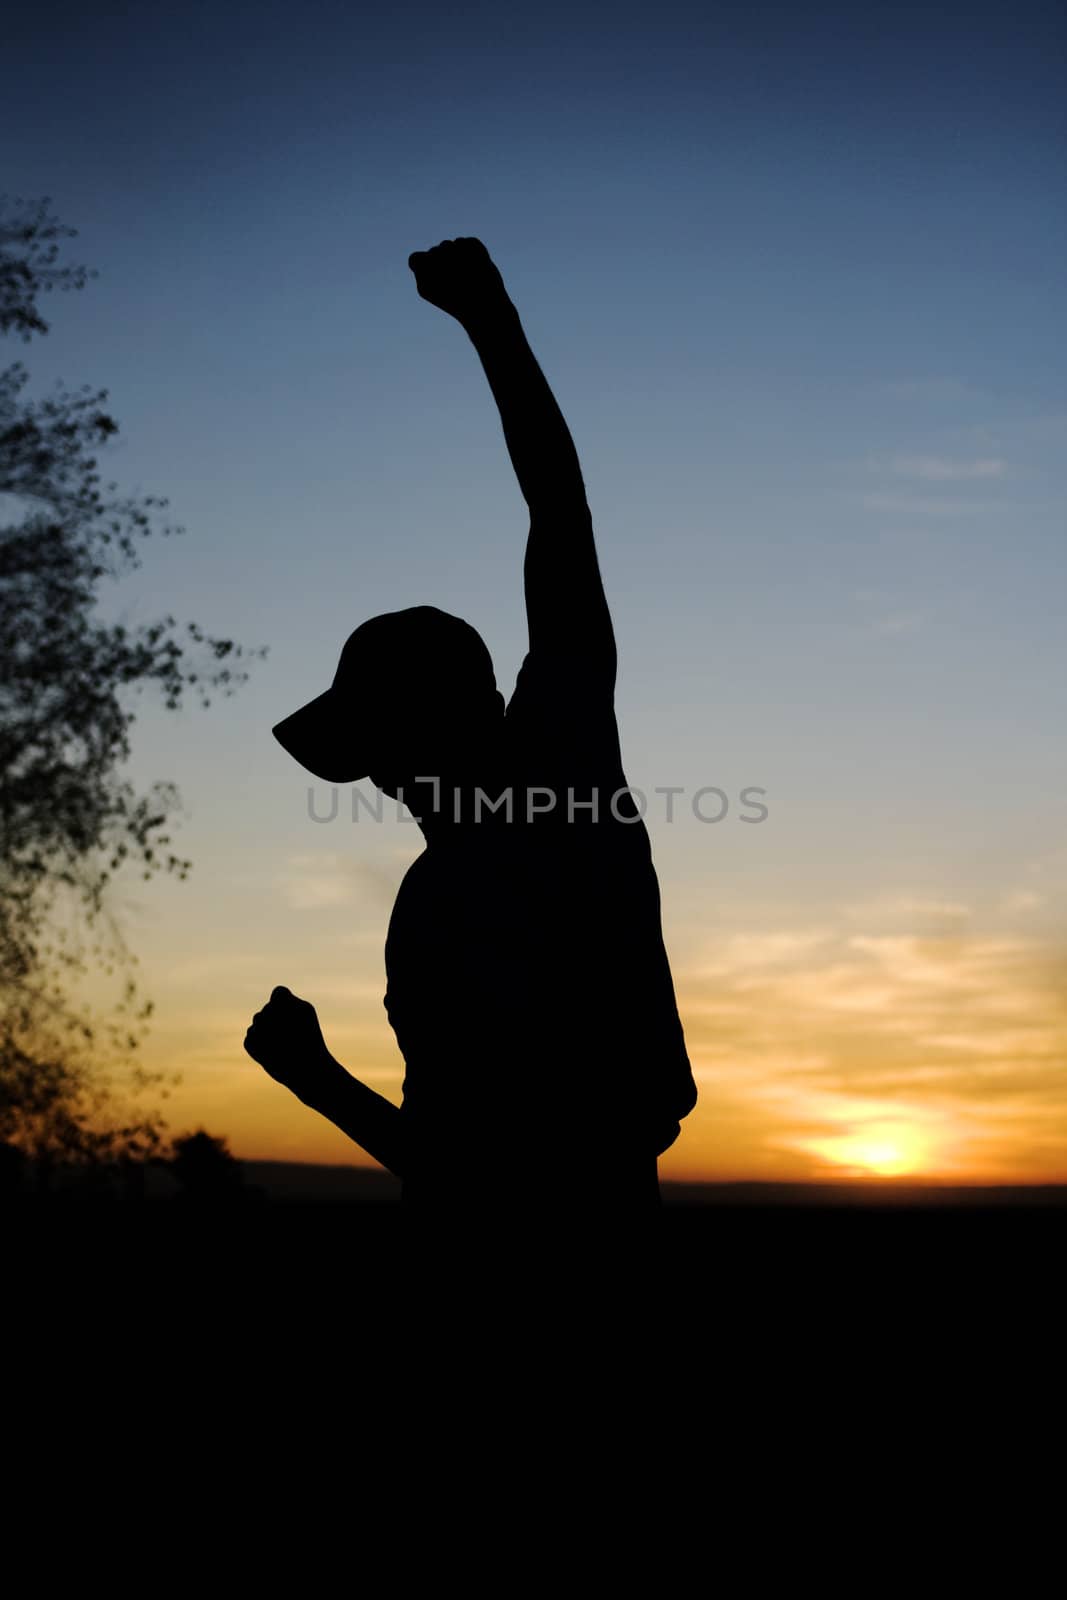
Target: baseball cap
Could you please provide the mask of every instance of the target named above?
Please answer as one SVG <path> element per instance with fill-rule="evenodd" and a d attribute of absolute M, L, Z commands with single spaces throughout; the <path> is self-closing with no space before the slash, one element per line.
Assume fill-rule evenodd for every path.
<path fill-rule="evenodd" d="M 271 731 L 282 747 L 315 776 L 330 783 L 351 783 L 367 776 L 382 734 L 390 730 L 398 711 L 425 703 L 427 698 L 475 684 L 484 689 L 495 689 L 495 677 L 490 652 L 476 630 L 464 620 L 431 606 L 418 606 L 373 617 L 357 627 L 344 644 L 331 687 L 275 725 Z"/>

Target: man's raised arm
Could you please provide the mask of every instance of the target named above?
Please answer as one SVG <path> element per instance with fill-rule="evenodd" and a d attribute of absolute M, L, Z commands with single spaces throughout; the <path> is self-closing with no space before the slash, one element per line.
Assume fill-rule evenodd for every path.
<path fill-rule="evenodd" d="M 527 341 L 517 311 L 484 245 L 475 238 L 458 238 L 408 257 L 420 296 L 454 316 L 465 329 L 479 355 L 500 414 L 507 448 L 531 517 L 525 564 L 525 585 L 531 652 L 579 656 L 613 685 L 615 670 L 614 636 L 597 561 L 592 522 L 577 453 L 566 422 Z"/>

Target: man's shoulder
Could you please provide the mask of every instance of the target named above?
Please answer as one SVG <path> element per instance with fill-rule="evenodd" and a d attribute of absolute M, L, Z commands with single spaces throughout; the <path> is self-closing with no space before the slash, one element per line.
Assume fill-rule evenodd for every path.
<path fill-rule="evenodd" d="M 538 650 L 528 650 L 518 670 L 515 687 L 508 703 L 509 714 L 515 707 L 521 708 L 526 702 L 559 701 L 565 706 L 570 705 L 606 707 L 613 710 L 614 700 L 614 677 L 598 669 L 595 658 L 576 649 L 560 650 L 542 648 Z"/>
<path fill-rule="evenodd" d="M 607 776 L 621 767 L 618 727 L 615 713 L 613 684 L 576 669 L 568 659 L 530 651 L 523 660 L 504 718 L 513 757 L 528 753 L 542 758 L 556 752 L 567 759 L 579 754 L 582 767 L 594 766 Z"/>

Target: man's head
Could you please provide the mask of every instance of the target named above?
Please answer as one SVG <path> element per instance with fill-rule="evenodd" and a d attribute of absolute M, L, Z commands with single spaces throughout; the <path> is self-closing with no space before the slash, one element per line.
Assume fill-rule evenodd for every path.
<path fill-rule="evenodd" d="M 421 606 L 373 617 L 356 629 L 345 643 L 331 688 L 273 727 L 274 736 L 297 761 L 316 776 L 330 783 L 349 783 L 368 776 L 390 796 L 420 777 L 458 781 L 473 776 L 478 760 L 500 726 L 505 702 L 496 687 L 491 654 L 471 624 L 431 606 Z"/>

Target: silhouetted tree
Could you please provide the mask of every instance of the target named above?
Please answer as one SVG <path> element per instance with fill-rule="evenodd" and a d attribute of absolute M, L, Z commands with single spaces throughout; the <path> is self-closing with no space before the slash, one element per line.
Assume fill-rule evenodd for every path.
<path fill-rule="evenodd" d="M 96 609 L 101 587 L 140 565 L 139 541 L 151 535 L 165 499 L 127 497 L 101 481 L 96 454 L 119 429 L 106 407 L 107 391 L 88 388 L 29 399 L 26 366 L 17 361 L 0 372 L 0 1139 L 25 1151 L 45 1176 L 52 1165 L 139 1160 L 161 1148 L 163 1117 L 132 1110 L 116 1090 L 111 1069 L 121 1064 L 127 1090 L 138 1091 L 162 1080 L 133 1070 L 132 1059 L 150 1011 L 131 974 L 134 958 L 109 907 L 107 889 L 120 869 L 185 876 L 191 864 L 169 850 L 168 820 L 180 798 L 174 785 L 163 781 L 140 793 L 123 776 L 135 714 L 129 698 L 152 686 L 171 710 L 192 694 L 208 705 L 213 692 L 228 694 L 248 675 L 235 664 L 250 651 L 168 616 L 134 628 L 102 621 Z M 48 199 L 30 203 L 0 198 L 0 332 L 30 338 L 49 332 L 38 302 L 43 292 L 82 288 L 95 273 L 81 266 L 57 266 L 58 240 L 77 231 L 54 220 Z M 81 975 L 102 970 L 122 981 L 122 997 L 101 1020 L 76 993 Z M 169 524 L 157 530 L 166 536 L 183 531 Z"/>
<path fill-rule="evenodd" d="M 224 1139 L 213 1137 L 202 1129 L 173 1140 L 170 1170 L 179 1183 L 181 1195 L 192 1201 L 213 1203 L 245 1197 L 245 1178 L 241 1163 L 232 1155 Z M 248 1190 L 249 1197 L 255 1192 Z"/>

